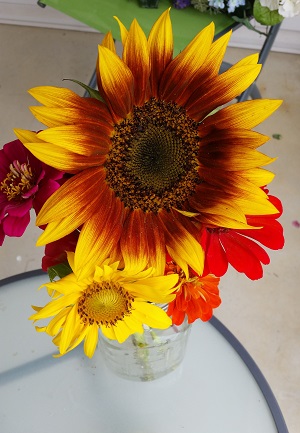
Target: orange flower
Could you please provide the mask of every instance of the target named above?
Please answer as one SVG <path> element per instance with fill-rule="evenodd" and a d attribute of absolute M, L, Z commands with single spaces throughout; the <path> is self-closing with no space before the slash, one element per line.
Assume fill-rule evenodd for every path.
<path fill-rule="evenodd" d="M 213 309 L 218 307 L 221 303 L 218 286 L 220 279 L 212 275 L 208 275 L 204 277 L 200 277 L 196 275 L 186 279 L 183 273 L 178 266 L 171 262 L 167 262 L 166 273 L 179 273 L 179 282 L 176 293 L 176 298 L 169 304 L 167 313 L 172 319 L 173 324 L 180 325 L 187 314 L 188 319 L 188 323 L 193 323 L 196 319 L 200 319 L 203 321 L 207 321 L 212 317 Z"/>

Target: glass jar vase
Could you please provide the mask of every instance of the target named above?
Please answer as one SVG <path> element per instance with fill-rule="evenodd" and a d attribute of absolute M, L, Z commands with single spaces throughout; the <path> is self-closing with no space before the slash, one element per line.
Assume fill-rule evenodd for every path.
<path fill-rule="evenodd" d="M 164 330 L 151 328 L 145 325 L 143 334 L 136 333 L 130 336 L 125 342 L 121 344 L 117 341 L 108 339 L 100 332 L 99 345 L 104 357 L 106 365 L 112 372 L 124 378 L 137 381 L 150 381 L 161 377 L 175 370 L 181 363 L 184 357 L 187 342 L 191 327 L 186 320 L 179 326 L 173 325 Z"/>

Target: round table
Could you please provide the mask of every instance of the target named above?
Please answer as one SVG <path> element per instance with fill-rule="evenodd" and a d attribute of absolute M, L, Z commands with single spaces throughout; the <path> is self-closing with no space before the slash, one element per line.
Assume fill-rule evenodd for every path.
<path fill-rule="evenodd" d="M 0 280 L 0 336 L 2 345 L 0 367 L 0 419 L 1 433 L 170 433 L 288 433 L 281 411 L 269 386 L 253 360 L 233 335 L 215 317 L 208 323 L 197 322 L 193 324 L 184 362 L 178 369 L 165 377 L 151 382 L 133 382 L 114 376 L 105 366 L 99 348 L 92 359 L 84 357 L 82 345 L 61 358 L 52 358 L 55 351 L 51 338 L 43 333 L 37 333 L 28 317 L 32 314 L 31 305 L 43 305 L 48 299 L 47 293 L 37 293 L 37 288 L 47 280 L 47 275 L 38 270 Z"/>

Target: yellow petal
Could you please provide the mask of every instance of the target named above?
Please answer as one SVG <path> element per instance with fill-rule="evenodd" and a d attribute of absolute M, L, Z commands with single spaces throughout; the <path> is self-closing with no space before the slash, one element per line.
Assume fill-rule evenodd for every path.
<path fill-rule="evenodd" d="M 178 281 L 178 274 L 169 274 L 171 275 L 164 276 L 148 278 L 143 280 L 139 280 L 134 283 L 130 283 L 122 282 L 123 287 L 136 297 L 146 300 L 150 302 L 163 303 L 168 303 L 174 299 L 173 291 L 174 293 L 174 288 Z"/>
<path fill-rule="evenodd" d="M 246 219 L 245 214 L 236 204 L 234 200 L 231 201 L 221 200 L 215 206 L 211 207 L 207 206 L 203 206 L 203 212 L 214 215 L 219 215 L 220 217 L 224 216 L 230 219 L 242 222 L 242 223 L 246 223 Z M 201 206 L 198 207 L 201 208 Z"/>
<path fill-rule="evenodd" d="M 106 125 L 110 125 L 112 128 L 112 118 L 105 104 L 92 98 L 85 98 L 87 102 L 82 103 L 76 107 L 57 107 L 37 106 L 29 107 L 35 118 L 49 127 L 52 127 L 65 125 L 78 124 L 82 123 L 82 119 L 95 125 L 102 124 L 105 131 L 109 130 Z"/>
<path fill-rule="evenodd" d="M 116 53 L 116 49 L 115 44 L 111 31 L 109 31 L 104 37 L 102 41 L 101 45 L 107 48 L 114 53 Z"/>
<path fill-rule="evenodd" d="M 119 343 L 123 343 L 133 332 L 133 331 L 129 329 L 125 322 L 121 320 L 118 320 L 114 326 L 114 331 L 116 338 L 117 339 Z"/>
<path fill-rule="evenodd" d="M 85 216 L 82 216 L 80 212 L 76 212 L 78 213 L 73 213 L 62 219 L 61 220 L 49 223 L 42 234 L 38 239 L 35 246 L 42 246 L 55 241 L 62 238 L 75 230 L 79 227 L 84 223 Z"/>
<path fill-rule="evenodd" d="M 44 306 L 41 310 L 33 314 L 29 319 L 32 320 L 38 320 L 48 318 L 57 314 L 63 309 L 67 307 L 76 303 L 79 297 L 79 293 L 75 292 L 68 295 L 63 296 L 55 300 L 50 301 L 49 303 Z"/>
<path fill-rule="evenodd" d="M 256 99 L 257 100 L 246 101 L 234 104 L 231 105 L 220 110 L 215 114 L 206 118 L 200 126 L 199 133 L 201 136 L 206 135 L 212 126 L 219 129 L 238 128 L 252 129 L 269 117 L 282 103 L 282 100 Z"/>
<path fill-rule="evenodd" d="M 135 302 L 134 305 L 135 309 L 140 315 L 140 320 L 142 320 L 142 323 L 150 327 L 160 329 L 166 329 L 171 326 L 172 322 L 170 318 L 163 309 L 159 308 L 159 307 L 149 303 L 143 302 Z"/>
<path fill-rule="evenodd" d="M 59 349 L 61 354 L 65 353 L 66 351 L 69 347 L 71 342 L 74 337 L 74 329 L 76 326 L 76 321 L 80 321 L 78 313 L 78 306 L 74 305 L 68 315 L 61 334 L 60 345 Z"/>
<path fill-rule="evenodd" d="M 128 31 L 122 22 L 120 21 L 118 17 L 114 16 L 114 20 L 115 18 L 117 22 L 118 22 L 120 30 L 121 40 L 124 47 L 125 45 L 128 33 Z"/>
<path fill-rule="evenodd" d="M 60 126 L 45 130 L 38 133 L 38 138 L 54 145 L 78 154 L 87 156 L 94 155 L 104 155 L 108 153 L 111 143 L 109 137 L 103 129 L 102 125 L 97 126 L 95 125 L 84 124 L 80 125 L 68 125 Z"/>
<path fill-rule="evenodd" d="M 231 36 L 233 31 L 226 32 L 226 34 L 214 41 L 208 54 L 202 66 L 201 70 L 199 70 L 199 74 L 204 77 L 208 78 L 217 75 L 219 71 L 221 65 Z"/>
<path fill-rule="evenodd" d="M 234 65 L 233 64 L 232 68 L 237 68 L 241 66 L 248 65 L 256 65 L 259 59 L 259 54 L 257 53 L 253 53 L 255 54 L 252 54 L 243 58 Z"/>
<path fill-rule="evenodd" d="M 255 196 L 255 198 L 249 194 L 248 196 L 240 197 L 235 200 L 237 204 L 243 211 L 247 215 L 270 215 L 278 213 L 278 209 L 265 197 L 265 199 Z"/>
<path fill-rule="evenodd" d="M 274 179 L 275 175 L 271 172 L 263 168 L 256 168 L 243 172 L 239 174 L 244 177 L 248 180 L 253 184 L 260 187 L 270 184 L 273 179 Z"/>
<path fill-rule="evenodd" d="M 28 91 L 31 96 L 32 96 L 38 101 L 44 105 L 50 107 L 64 107 L 68 106 L 76 108 L 81 104 L 83 98 L 79 96 L 74 92 L 68 89 L 50 86 L 42 86 L 33 88 Z"/>
<path fill-rule="evenodd" d="M 28 143 L 33 142 L 40 143 L 44 143 L 44 141 L 39 138 L 36 132 L 31 131 L 27 130 L 19 129 L 15 128 L 14 131 L 18 139 L 25 145 Z"/>
<path fill-rule="evenodd" d="M 198 273 L 201 275 L 203 271 L 204 261 L 204 253 L 200 244 L 183 225 L 179 223 L 177 219 L 170 214 L 162 213 L 160 216 L 165 227 L 166 241 L 167 248 L 172 257 L 183 270 L 187 276 L 188 275 L 188 271 L 187 264 Z"/>
<path fill-rule="evenodd" d="M 75 292 L 80 292 L 82 291 L 82 287 L 77 280 L 76 276 L 72 273 L 64 277 L 53 282 L 48 282 L 44 284 L 39 288 L 44 287 L 45 287 L 50 291 L 59 292 L 57 293 L 62 294 L 66 295 L 71 294 Z"/>
<path fill-rule="evenodd" d="M 116 121 L 122 118 L 126 118 L 127 114 L 131 112 L 133 105 L 133 94 L 134 78 L 128 66 L 115 54 L 107 48 L 102 46 L 98 47 L 99 60 L 98 64 L 101 83 L 105 96 L 105 100 L 111 109 L 112 116 Z"/>
<path fill-rule="evenodd" d="M 144 331 L 142 323 L 135 317 L 135 314 L 131 314 L 129 315 L 124 317 L 124 319 L 123 319 L 126 325 L 132 333 L 137 333 L 142 334 Z"/>
<path fill-rule="evenodd" d="M 89 327 L 85 338 L 84 347 L 84 351 L 85 355 L 91 358 L 93 357 L 95 350 L 97 346 L 98 340 L 99 329 L 95 322 L 90 326 Z"/>
<path fill-rule="evenodd" d="M 77 321 L 76 325 L 75 323 L 76 328 L 74 331 L 76 338 L 73 338 L 71 343 L 69 347 L 65 352 L 58 355 L 54 355 L 55 358 L 57 358 L 68 353 L 78 346 L 84 339 L 89 329 L 89 325 L 82 325 L 78 326 L 79 321 Z M 60 345 L 60 339 L 56 342 L 52 341 L 58 346 Z"/>
<path fill-rule="evenodd" d="M 105 337 L 110 339 L 112 340 L 116 340 L 116 336 L 115 334 L 114 327 L 112 326 L 105 326 L 101 325 L 101 331 Z"/>
<path fill-rule="evenodd" d="M 237 220 L 233 219 L 225 215 L 211 214 L 203 212 L 203 217 L 205 220 L 206 227 L 207 226 L 211 225 L 212 226 L 225 228 L 236 229 L 243 229 L 256 228 L 251 226 L 250 227 L 247 223 Z"/>
<path fill-rule="evenodd" d="M 41 161 L 50 166 L 62 171 L 70 173 L 75 173 L 80 170 L 83 170 L 90 167 L 102 165 L 106 159 L 106 155 L 97 155 L 89 156 L 79 155 L 54 144 L 45 142 L 39 139 L 36 134 L 33 138 L 34 142 L 26 141 L 31 139 L 29 139 L 28 131 L 17 129 L 13 130 L 19 139 L 32 154 Z"/>
<path fill-rule="evenodd" d="M 49 323 L 46 328 L 46 331 L 48 335 L 53 336 L 57 335 L 57 334 L 63 326 L 65 322 L 66 318 L 66 317 L 69 313 L 72 307 L 67 307 L 59 312 Z"/>

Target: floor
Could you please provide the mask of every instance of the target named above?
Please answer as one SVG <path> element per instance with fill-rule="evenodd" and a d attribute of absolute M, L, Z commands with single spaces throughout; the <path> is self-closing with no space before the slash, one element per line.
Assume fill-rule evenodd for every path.
<path fill-rule="evenodd" d="M 284 99 L 282 107 L 258 129 L 268 135 L 279 134 L 280 139 L 272 139 L 264 146 L 266 154 L 279 157 L 271 168 L 277 175 L 271 186 L 271 192 L 282 199 L 284 211 L 281 221 L 285 229 L 286 246 L 282 251 L 271 253 L 271 264 L 265 268 L 264 278 L 256 282 L 251 282 L 241 275 L 229 272 L 221 283 L 222 304 L 215 314 L 234 334 L 251 354 L 268 381 L 280 405 L 290 433 L 299 433 L 300 417 L 300 316 L 299 312 L 300 298 L 299 282 L 300 278 L 299 248 L 300 240 L 300 203 L 299 196 L 300 172 L 299 168 L 300 156 L 299 136 L 300 130 L 300 56 L 272 52 L 259 79 L 259 87 L 264 98 Z M 79 92 L 79 88 L 71 82 L 62 82 L 62 78 L 73 78 L 87 83 L 93 70 L 100 35 L 93 33 L 43 29 L 0 25 L 0 56 L 1 60 L 0 77 L 0 113 L 1 145 L 14 139 L 13 127 L 36 130 L 42 127 L 33 118 L 28 109 L 34 102 L 26 92 L 29 88 L 40 85 L 67 86 Z M 0 278 L 38 268 L 43 251 L 34 247 L 39 231 L 32 223 L 21 240 L 7 237 L 0 251 Z M 235 61 L 247 55 L 249 51 L 230 48 L 225 56 L 227 61 Z"/>

